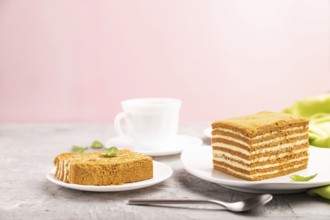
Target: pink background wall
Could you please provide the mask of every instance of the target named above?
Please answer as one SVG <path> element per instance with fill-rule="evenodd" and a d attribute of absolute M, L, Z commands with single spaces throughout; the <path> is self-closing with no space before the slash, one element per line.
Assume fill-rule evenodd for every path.
<path fill-rule="evenodd" d="M 329 52 L 330 34 L 329 35 L 330 9 L 328 0 L 287 1 L 271 0 L 212 1 L 176 0 L 161 1 L 149 0 L 132 1 L 46 0 L 14 1 L 0 0 L 0 122 L 89 121 L 112 121 L 116 113 L 120 111 L 120 100 L 137 97 L 175 97 L 183 100 L 181 115 L 182 122 L 197 121 L 206 121 L 264 110 L 280 110 L 299 98 L 322 93 L 330 90 Z"/>

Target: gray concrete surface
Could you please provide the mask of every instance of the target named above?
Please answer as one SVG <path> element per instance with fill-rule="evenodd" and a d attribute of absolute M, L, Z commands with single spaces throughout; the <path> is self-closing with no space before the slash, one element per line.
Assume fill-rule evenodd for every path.
<path fill-rule="evenodd" d="M 115 136 L 112 125 L 108 124 L 0 124 L 0 219 L 144 219 L 257 219 L 262 219 L 266 218 L 277 219 L 283 218 L 288 219 L 330 219 L 330 202 L 317 197 L 311 197 L 305 193 L 286 195 L 276 195 L 272 201 L 264 207 L 248 213 L 237 214 L 224 211 L 205 210 L 204 207 L 190 208 L 171 208 L 132 206 L 126 205 L 129 198 L 198 199 L 218 199 L 226 201 L 235 201 L 253 196 L 253 194 L 248 194 L 227 189 L 215 184 L 202 180 L 191 175 L 184 170 L 181 164 L 179 155 L 163 157 L 157 157 L 153 159 L 166 163 L 174 169 L 174 175 L 166 181 L 151 187 L 132 191 L 108 193 L 85 192 L 63 188 L 52 183 L 45 178 L 46 174 L 53 166 L 53 159 L 58 153 L 71 150 L 71 145 L 88 145 L 95 139 L 103 141 Z M 209 125 L 207 123 L 182 125 L 179 133 L 203 137 L 203 130 Z M 210 140 L 204 139 L 206 143 Z"/>

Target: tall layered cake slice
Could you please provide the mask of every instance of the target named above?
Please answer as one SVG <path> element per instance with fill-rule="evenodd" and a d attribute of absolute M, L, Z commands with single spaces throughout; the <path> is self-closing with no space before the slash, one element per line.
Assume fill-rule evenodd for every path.
<path fill-rule="evenodd" d="M 255 181 L 276 177 L 284 175 L 307 168 L 308 158 L 308 120 L 301 117 L 283 113 L 261 112 L 257 114 L 213 122 L 212 128 L 213 165 L 215 169 L 228 174 L 248 180 Z"/>

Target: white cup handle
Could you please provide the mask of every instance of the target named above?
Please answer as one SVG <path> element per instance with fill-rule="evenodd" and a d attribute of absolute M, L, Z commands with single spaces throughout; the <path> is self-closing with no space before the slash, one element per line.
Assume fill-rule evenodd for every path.
<path fill-rule="evenodd" d="M 117 114 L 114 121 L 114 126 L 115 132 L 116 132 L 118 136 L 125 137 L 127 137 L 127 134 L 124 133 L 121 127 L 121 123 L 122 119 L 125 119 L 126 115 L 124 112 L 120 112 L 122 113 Z"/>

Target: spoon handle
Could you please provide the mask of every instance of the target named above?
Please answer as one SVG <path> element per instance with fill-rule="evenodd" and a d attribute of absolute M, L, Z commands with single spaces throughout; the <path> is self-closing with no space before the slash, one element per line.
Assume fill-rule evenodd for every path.
<path fill-rule="evenodd" d="M 209 203 L 214 203 L 220 205 L 222 204 L 216 203 L 212 200 L 191 200 L 173 199 L 135 199 L 131 199 L 133 200 L 129 200 L 128 203 L 130 205 L 143 205 L 162 204 L 192 204 Z"/>
<path fill-rule="evenodd" d="M 206 200 L 189 200 L 171 199 L 132 199 L 131 201 L 130 199 L 128 203 L 133 205 L 134 204 L 156 204 L 154 203 L 161 204 L 165 204 L 182 203 L 200 203 L 209 202 Z"/>

